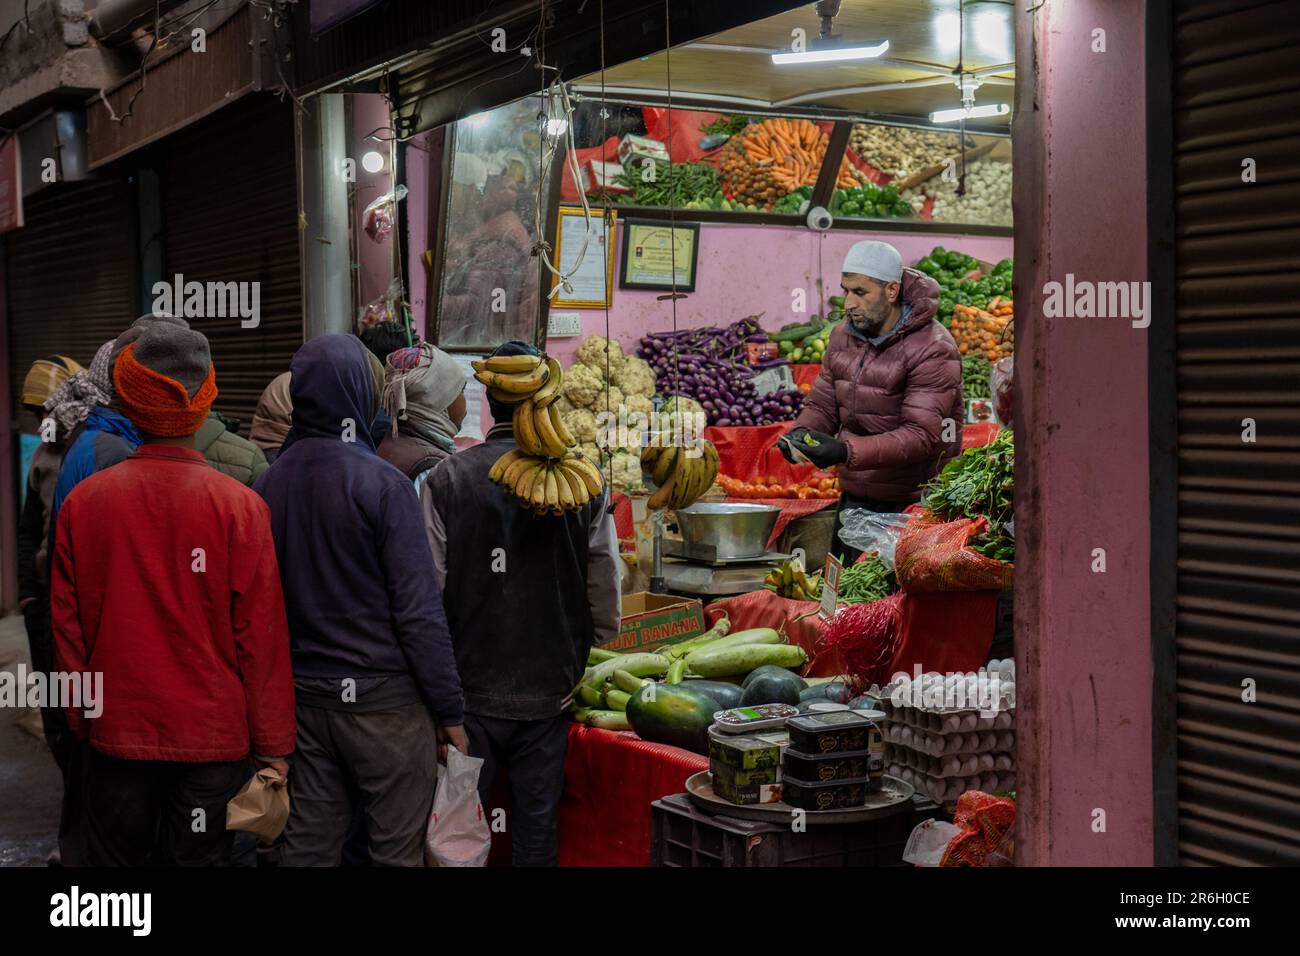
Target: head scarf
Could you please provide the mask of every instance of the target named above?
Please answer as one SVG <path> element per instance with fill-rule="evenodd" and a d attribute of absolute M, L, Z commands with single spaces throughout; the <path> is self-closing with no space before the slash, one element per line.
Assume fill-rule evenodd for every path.
<path fill-rule="evenodd" d="M 135 358 L 135 343 L 123 350 L 114 368 L 114 382 L 124 413 L 142 433 L 164 437 L 177 437 L 195 434 L 208 418 L 212 403 L 217 395 L 214 369 L 211 365 L 207 376 L 192 397 L 181 383 L 148 367 Z"/>
<path fill-rule="evenodd" d="M 250 438 L 263 451 L 281 448 L 292 424 L 292 404 L 290 396 L 291 373 L 285 372 L 275 378 L 262 393 L 252 420 Z"/>
<path fill-rule="evenodd" d="M 393 434 L 398 434 L 400 429 L 413 434 L 447 451 L 455 451 L 454 437 L 459 428 L 451 421 L 446 410 L 464 390 L 467 379 L 465 371 L 451 356 L 429 343 L 398 350 L 388 356 L 383 400 L 385 409 L 393 419 Z"/>
<path fill-rule="evenodd" d="M 65 431 L 70 431 L 83 421 L 94 407 L 111 405 L 113 398 L 113 387 L 111 377 L 111 367 L 115 341 L 110 339 L 100 347 L 88 368 L 77 372 L 57 387 L 44 404 L 45 409 Z"/>
<path fill-rule="evenodd" d="M 43 407 L 54 391 L 74 374 L 82 370 L 82 366 L 67 356 L 56 355 L 34 362 L 24 381 L 21 398 L 21 404 Z"/>

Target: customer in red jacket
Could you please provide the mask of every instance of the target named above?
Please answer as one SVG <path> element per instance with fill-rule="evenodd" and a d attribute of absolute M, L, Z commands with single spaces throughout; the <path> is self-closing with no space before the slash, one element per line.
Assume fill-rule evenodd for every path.
<path fill-rule="evenodd" d="M 949 459 L 960 453 L 964 406 L 961 381 L 961 355 L 949 332 L 935 318 L 940 286 L 931 278 L 903 265 L 895 247 L 880 241 L 856 242 L 845 258 L 841 277 L 847 321 L 832 331 L 821 371 L 781 449 L 787 460 L 795 461 L 792 446 L 821 468 L 836 466 L 843 491 L 837 513 L 849 507 L 897 513 L 920 498 L 922 485 Z M 836 534 L 834 549 L 849 561 L 860 553 L 843 545 Z"/>
<path fill-rule="evenodd" d="M 249 488 L 211 468 L 192 444 L 217 392 L 206 337 L 190 329 L 158 322 L 122 351 L 112 373 L 120 405 L 143 437 L 143 444 L 127 460 L 84 479 L 66 499 L 59 515 L 52 576 L 52 612 L 57 670 L 102 675 L 102 698 L 91 707 L 67 707 L 70 728 L 87 746 L 84 777 L 83 860 L 86 865 L 224 865 L 233 835 L 225 830 L 225 806 L 242 785 L 249 757 L 286 775 L 296 731 L 287 629 L 267 506 Z"/>

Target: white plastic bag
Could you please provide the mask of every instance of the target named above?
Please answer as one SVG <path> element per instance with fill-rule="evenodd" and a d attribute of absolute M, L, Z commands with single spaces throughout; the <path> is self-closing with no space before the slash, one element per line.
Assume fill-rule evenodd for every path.
<path fill-rule="evenodd" d="M 447 748 L 447 763 L 439 767 L 439 777 L 425 839 L 425 861 L 427 866 L 448 867 L 486 866 L 491 841 L 490 829 L 484 815 L 477 789 L 479 774 L 484 760 L 467 756 L 449 744 Z"/>
<path fill-rule="evenodd" d="M 903 853 L 902 860 L 915 866 L 930 867 L 938 867 L 950 841 L 963 832 L 962 828 L 941 820 L 929 819 L 917 825 L 912 832 Z"/>
<path fill-rule="evenodd" d="M 890 568 L 894 567 L 894 556 L 897 543 L 905 525 L 916 516 L 912 513 L 882 513 L 863 508 L 846 508 L 841 515 L 841 526 L 838 532 L 839 539 L 848 546 L 860 551 L 877 554 L 881 561 Z"/>

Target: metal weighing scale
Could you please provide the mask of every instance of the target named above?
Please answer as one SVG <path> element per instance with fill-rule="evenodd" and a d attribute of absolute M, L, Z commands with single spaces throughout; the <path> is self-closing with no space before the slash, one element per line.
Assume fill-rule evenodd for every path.
<path fill-rule="evenodd" d="M 679 531 L 679 518 L 658 511 L 653 518 L 653 561 L 650 591 L 657 593 L 666 592 L 711 599 L 751 592 L 759 589 L 772 566 L 790 558 L 790 554 L 763 549 L 758 554 L 741 557 L 731 556 L 728 549 L 706 541 L 695 541 L 683 536 L 669 536 L 665 530 Z"/>

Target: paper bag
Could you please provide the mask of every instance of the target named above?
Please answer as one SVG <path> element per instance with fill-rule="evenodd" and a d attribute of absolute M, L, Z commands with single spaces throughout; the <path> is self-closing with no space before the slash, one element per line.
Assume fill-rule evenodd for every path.
<path fill-rule="evenodd" d="M 425 840 L 425 860 L 427 866 L 448 867 L 474 867 L 486 865 L 491 843 L 490 829 L 484 815 L 477 788 L 482 759 L 470 757 L 449 744 L 446 764 L 441 766 Z"/>
<path fill-rule="evenodd" d="M 255 834 L 263 844 L 271 844 L 284 830 L 290 811 L 290 803 L 288 791 L 280 774 L 274 768 L 263 768 L 256 773 L 227 805 L 226 826 L 228 830 L 246 831 Z"/>

